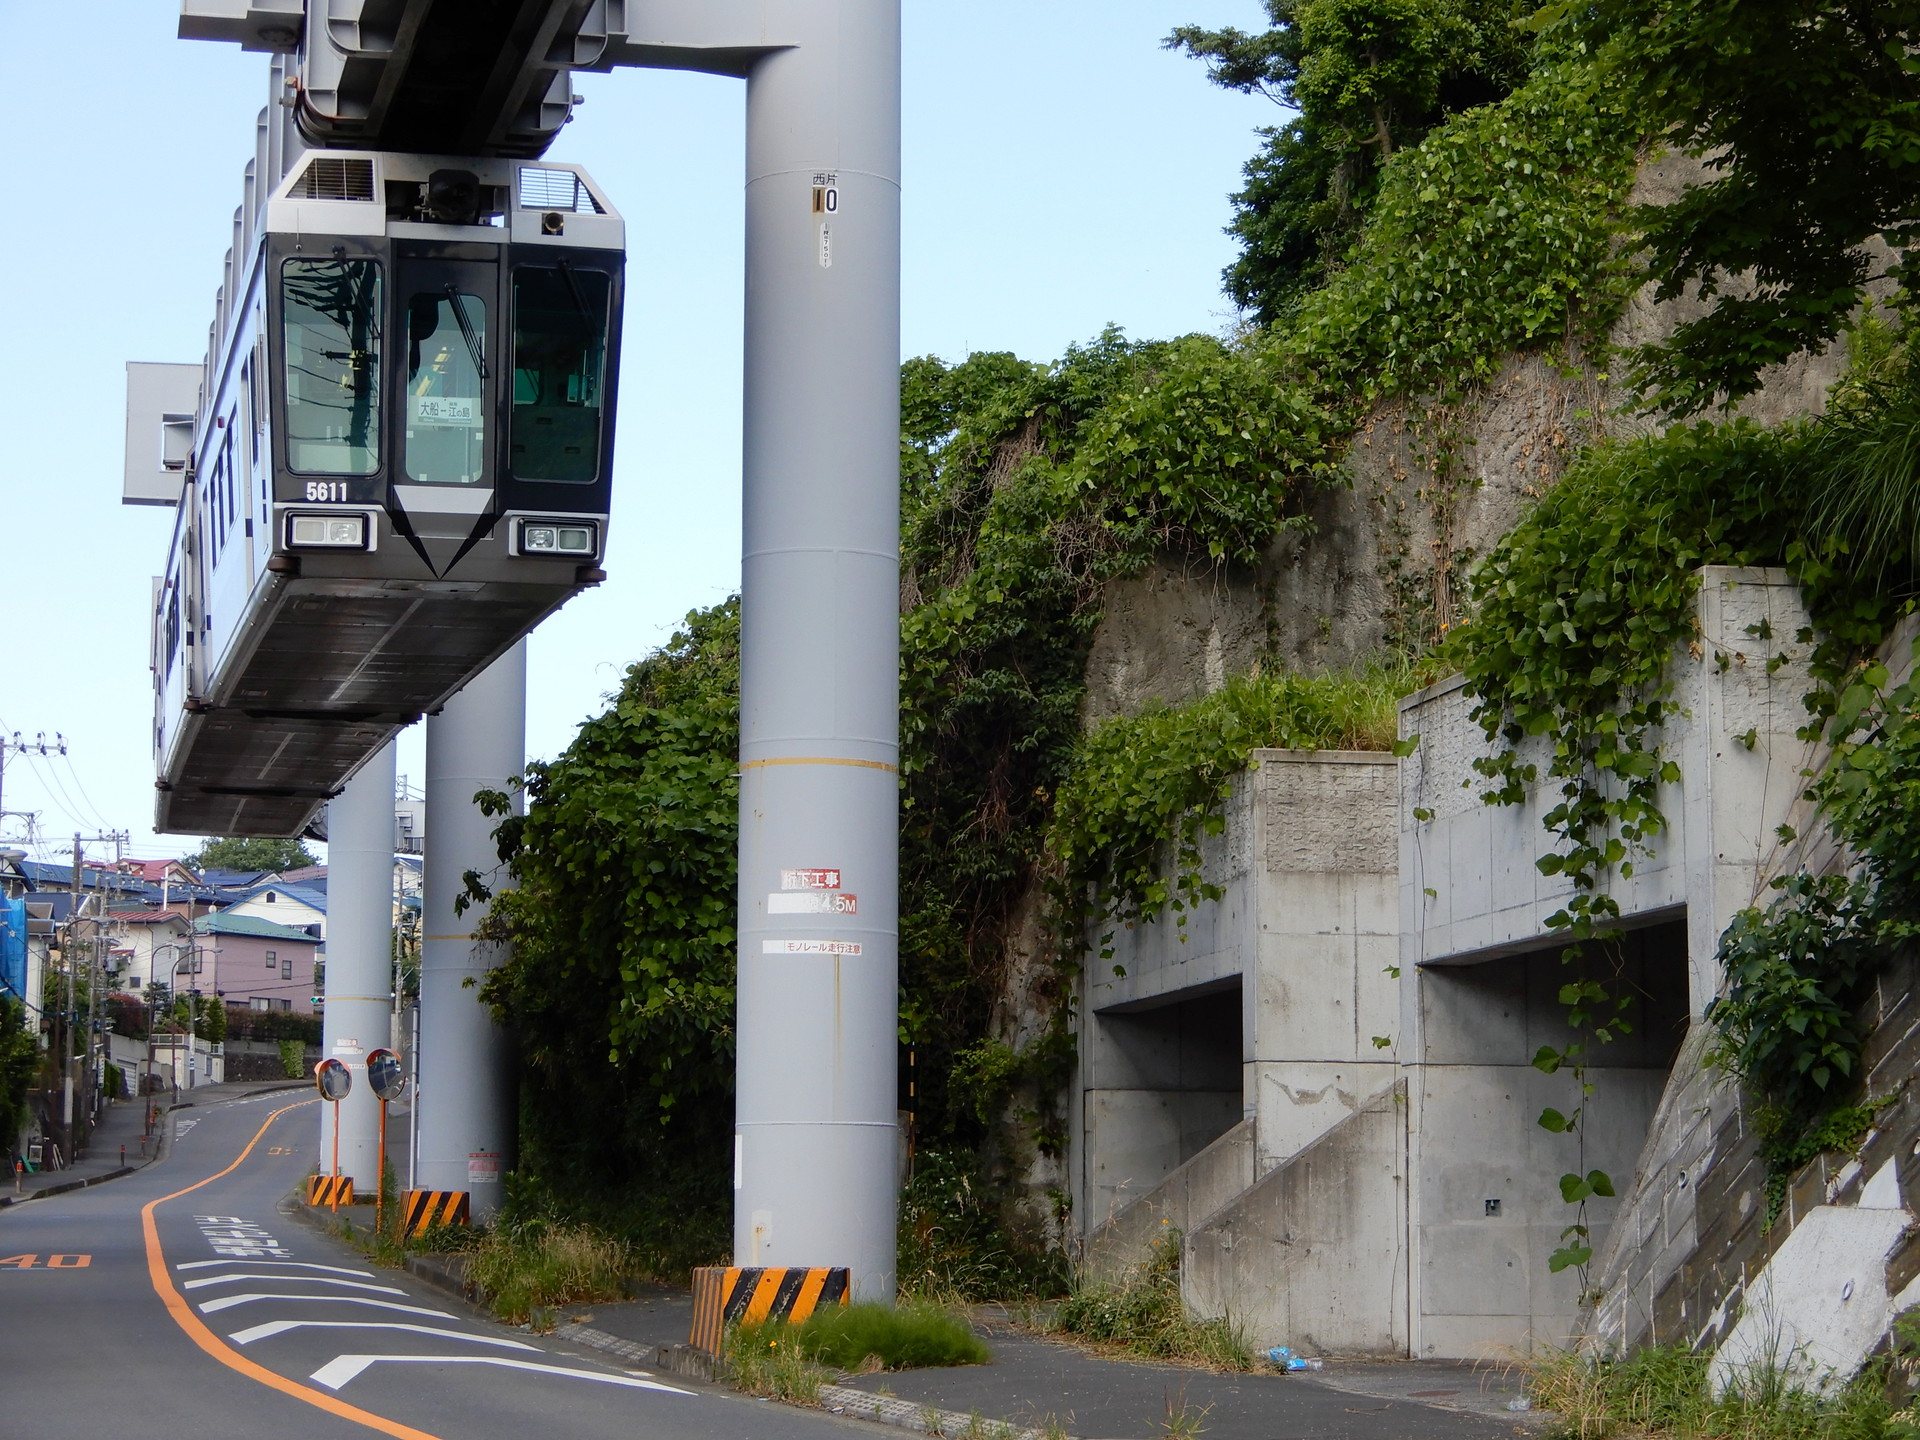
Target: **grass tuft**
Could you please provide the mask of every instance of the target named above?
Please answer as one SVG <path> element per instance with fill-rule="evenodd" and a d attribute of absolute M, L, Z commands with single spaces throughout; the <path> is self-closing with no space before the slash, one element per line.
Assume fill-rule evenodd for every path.
<path fill-rule="evenodd" d="M 807 1357 L 796 1342 L 794 1329 L 783 1321 L 765 1325 L 730 1327 L 723 1346 L 727 1377 L 737 1387 L 748 1392 L 803 1404 L 816 1403 L 821 1386 L 833 1380 L 832 1372 Z"/>
<path fill-rule="evenodd" d="M 585 1225 L 543 1227 L 531 1232 L 516 1232 L 498 1227 L 486 1234 L 473 1251 L 467 1277 L 481 1288 L 495 1314 L 511 1324 L 527 1323 L 549 1307 L 570 1303 L 624 1299 L 630 1258 L 623 1243 Z"/>
<path fill-rule="evenodd" d="M 1243 1332 L 1228 1319 L 1198 1319 L 1189 1313 L 1179 1293 L 1179 1237 L 1174 1234 L 1154 1243 L 1151 1259 L 1116 1284 L 1096 1283 L 1079 1287 L 1059 1308 L 1054 1327 L 1059 1331 L 1149 1358 L 1183 1360 L 1226 1371 L 1248 1371 L 1254 1360 Z"/>
<path fill-rule="evenodd" d="M 1920 1435 L 1920 1417 L 1898 1412 L 1888 1400 L 1884 1362 L 1870 1363 L 1858 1378 L 1820 1393 L 1804 1388 L 1779 1367 L 1755 1367 L 1716 1395 L 1709 1378 L 1710 1357 L 1677 1347 L 1647 1348 L 1623 1359 L 1594 1359 L 1569 1351 L 1552 1353 L 1531 1363 L 1528 1390 L 1536 1406 L 1557 1416 L 1549 1440 L 1829 1440 L 1909 1440 Z"/>
<path fill-rule="evenodd" d="M 987 1347 L 960 1315 L 929 1303 L 910 1303 L 892 1307 L 871 1303 L 822 1308 L 797 1325 L 778 1320 L 738 1328 L 737 1334 L 748 1347 L 763 1349 L 782 1341 L 810 1361 L 840 1371 L 874 1371 L 987 1363 L 990 1356 Z"/>

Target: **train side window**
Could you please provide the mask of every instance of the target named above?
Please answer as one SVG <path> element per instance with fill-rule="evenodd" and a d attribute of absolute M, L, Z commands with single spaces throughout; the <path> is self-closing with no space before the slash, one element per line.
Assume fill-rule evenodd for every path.
<path fill-rule="evenodd" d="M 405 453 L 408 478 L 425 483 L 476 484 L 484 480 L 487 317 L 485 300 L 449 284 L 439 289 L 415 292 L 407 306 L 408 380 Z"/>
<path fill-rule="evenodd" d="M 381 322 L 381 279 L 377 263 L 369 259 L 293 259 L 284 262 L 282 280 L 287 393 L 288 466 L 296 472 L 361 475 L 374 473 L 379 467 L 379 389 Z"/>
<path fill-rule="evenodd" d="M 514 352 L 510 441 L 511 468 L 518 479 L 589 483 L 599 476 L 604 397 L 610 282 L 606 273 L 563 265 L 556 267 L 519 266 L 513 274 Z"/>

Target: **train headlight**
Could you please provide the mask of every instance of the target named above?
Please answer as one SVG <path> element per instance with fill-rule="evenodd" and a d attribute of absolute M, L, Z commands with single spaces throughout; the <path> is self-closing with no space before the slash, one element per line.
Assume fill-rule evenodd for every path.
<path fill-rule="evenodd" d="M 287 516 L 286 543 L 291 548 L 367 549 L 367 516 L 352 515 L 296 513 Z"/>
<path fill-rule="evenodd" d="M 593 559 L 598 551 L 598 526 L 594 522 L 524 519 L 518 522 L 516 553 L 525 556 L 552 556 L 558 558 Z"/>

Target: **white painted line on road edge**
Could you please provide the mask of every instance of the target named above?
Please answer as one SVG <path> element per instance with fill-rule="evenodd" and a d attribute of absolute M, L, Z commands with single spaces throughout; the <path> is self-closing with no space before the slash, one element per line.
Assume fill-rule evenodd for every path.
<path fill-rule="evenodd" d="M 350 1303 L 448 1319 L 457 1318 L 450 1313 L 426 1307 L 412 1306 L 354 1296 L 284 1294 L 249 1293 L 243 1295 L 222 1297 L 202 1304 L 198 1307 L 202 1314 L 209 1314 L 253 1301 L 274 1300 L 319 1303 L 323 1302 Z"/>
<path fill-rule="evenodd" d="M 342 1274 L 372 1278 L 374 1272 L 356 1269 L 305 1262 L 240 1259 L 215 1259 L 179 1263 L 174 1267 L 176 1271 L 182 1271 L 228 1265 L 245 1264 L 255 1266 L 270 1266 L 313 1269 Z"/>
<path fill-rule="evenodd" d="M 247 1281 L 265 1281 L 282 1280 L 291 1282 L 324 1284 L 332 1286 L 383 1293 L 404 1295 L 408 1293 L 403 1288 L 321 1276 L 282 1277 L 277 1275 L 242 1272 L 214 1277 L 205 1277 L 184 1282 L 181 1289 L 194 1290 L 224 1283 Z"/>
<path fill-rule="evenodd" d="M 349 1355 L 338 1356 L 309 1377 L 314 1381 L 337 1391 L 376 1362 L 443 1364 L 472 1364 L 493 1365 L 629 1387 L 690 1396 L 695 1393 L 653 1381 L 491 1356 Z"/>
<path fill-rule="evenodd" d="M 515 1340 L 467 1333 L 443 1328 L 404 1322 L 277 1320 L 231 1333 L 228 1338 L 243 1345 L 301 1328 L 345 1328 L 395 1330 L 413 1332 L 478 1343 L 538 1352 L 539 1347 Z"/>

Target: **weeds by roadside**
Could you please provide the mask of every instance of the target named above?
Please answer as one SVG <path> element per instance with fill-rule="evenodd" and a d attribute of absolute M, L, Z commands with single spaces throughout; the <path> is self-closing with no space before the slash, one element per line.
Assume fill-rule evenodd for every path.
<path fill-rule="evenodd" d="M 531 1233 L 495 1226 L 471 1253 L 466 1277 L 480 1289 L 493 1312 L 510 1325 L 551 1318 L 543 1314 L 551 1307 L 568 1303 L 616 1300 L 625 1297 L 630 1260 L 625 1245 L 585 1225 L 544 1226 Z"/>
<path fill-rule="evenodd" d="M 733 1328 L 728 1332 L 724 1346 L 727 1377 L 736 1387 L 753 1393 L 804 1404 L 816 1403 L 821 1386 L 834 1380 L 833 1372 L 806 1357 L 791 1333 L 794 1328 L 777 1321 L 772 1325 Z"/>
<path fill-rule="evenodd" d="M 1709 1377 L 1710 1356 L 1674 1347 L 1653 1347 L 1621 1359 L 1594 1360 L 1573 1352 L 1556 1352 L 1532 1363 L 1527 1387 L 1535 1406 L 1557 1415 L 1550 1440 L 1788 1440 L 1920 1440 L 1920 1416 L 1897 1411 L 1887 1397 L 1885 1362 L 1871 1362 L 1857 1379 L 1819 1394 L 1800 1387 L 1778 1367 L 1755 1367 L 1716 1394 Z"/>
<path fill-rule="evenodd" d="M 884 1370 L 987 1363 L 990 1351 L 960 1314 L 928 1303 L 904 1303 L 896 1307 L 863 1303 L 822 1308 L 797 1325 L 778 1319 L 735 1329 L 739 1343 L 753 1350 L 781 1347 L 794 1349 L 811 1362 L 845 1372 L 875 1373 Z"/>
<path fill-rule="evenodd" d="M 1179 1236 L 1171 1235 L 1155 1242 L 1148 1261 L 1115 1283 L 1096 1282 L 1078 1285 L 1058 1309 L 1054 1327 L 1057 1331 L 1103 1345 L 1110 1345 L 1147 1358 L 1183 1360 L 1226 1371 L 1250 1371 L 1254 1360 L 1244 1333 L 1229 1319 L 1197 1319 L 1190 1314 L 1181 1299 L 1179 1287 Z"/>

